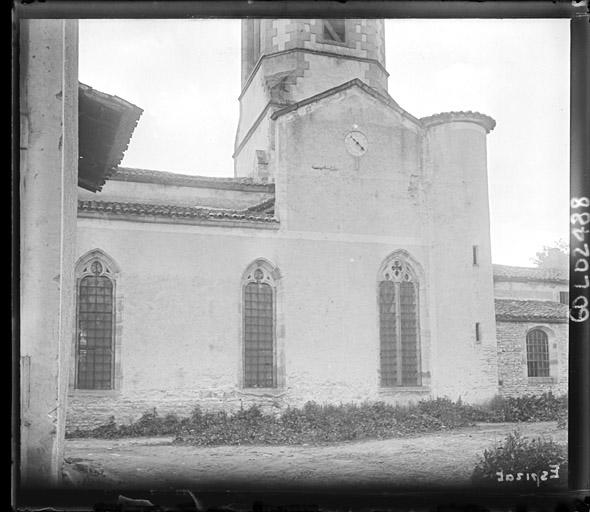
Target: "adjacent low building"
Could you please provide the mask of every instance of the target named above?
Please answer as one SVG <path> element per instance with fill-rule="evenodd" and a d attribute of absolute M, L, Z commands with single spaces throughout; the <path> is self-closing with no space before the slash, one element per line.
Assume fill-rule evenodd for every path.
<path fill-rule="evenodd" d="M 569 293 L 567 270 L 517 267 L 494 265 L 494 285 L 498 354 L 499 392 L 504 395 L 538 394 L 550 391 L 556 394 L 567 393 L 568 375 L 568 315 Z"/>

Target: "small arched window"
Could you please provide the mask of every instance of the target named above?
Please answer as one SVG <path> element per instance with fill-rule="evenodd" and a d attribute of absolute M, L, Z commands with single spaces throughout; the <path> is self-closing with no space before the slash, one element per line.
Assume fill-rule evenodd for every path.
<path fill-rule="evenodd" d="M 382 268 L 380 273 L 379 292 L 380 324 L 380 351 L 381 383 L 382 387 L 421 386 L 420 367 L 418 297 L 418 284 L 416 276 L 410 264 L 399 256 L 393 256 Z"/>
<path fill-rule="evenodd" d="M 276 298 L 275 277 L 277 273 L 276 269 L 265 260 L 259 260 L 250 266 L 244 276 L 243 287 L 243 380 L 244 388 L 270 388 L 277 387 L 276 357 L 276 313 Z"/>
<path fill-rule="evenodd" d="M 550 377 L 550 372 L 549 349 L 548 336 L 542 329 L 533 329 L 527 333 L 526 340 L 527 366 L 528 377 Z"/>
<path fill-rule="evenodd" d="M 75 365 L 75 389 L 109 390 L 114 388 L 115 283 L 115 279 L 110 261 L 99 251 L 95 251 L 82 260 L 77 270 Z"/>

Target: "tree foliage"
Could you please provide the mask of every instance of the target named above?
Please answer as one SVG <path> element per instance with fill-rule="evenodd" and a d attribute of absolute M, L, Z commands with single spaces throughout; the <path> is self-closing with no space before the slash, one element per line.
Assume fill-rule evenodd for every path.
<path fill-rule="evenodd" d="M 553 246 L 543 246 L 542 250 L 537 252 L 535 258 L 532 258 L 532 261 L 537 267 L 546 269 L 550 268 L 565 269 L 569 268 L 569 246 L 564 240 L 557 240 Z"/>

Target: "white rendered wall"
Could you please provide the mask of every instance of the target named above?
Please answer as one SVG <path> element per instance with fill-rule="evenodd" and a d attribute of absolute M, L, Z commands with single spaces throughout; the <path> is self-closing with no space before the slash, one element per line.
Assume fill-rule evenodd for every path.
<path fill-rule="evenodd" d="M 384 258 L 400 246 L 393 237 L 384 237 L 379 240 L 326 234 L 141 223 L 80 218 L 78 230 L 78 257 L 98 247 L 115 260 L 121 271 L 116 288 L 123 298 L 121 346 L 121 387 L 114 391 L 71 391 L 69 427 L 94 425 L 106 422 L 112 413 L 118 421 L 128 421 L 154 406 L 161 412 L 188 413 L 197 403 L 205 408 L 231 410 L 253 402 L 279 406 L 300 405 L 309 400 L 339 402 L 386 399 L 404 402 L 426 396 L 427 392 L 382 395 L 378 387 L 379 353 L 377 272 Z M 281 272 L 281 320 L 277 321 L 277 340 L 283 350 L 285 386 L 265 397 L 254 391 L 241 389 L 241 277 L 247 266 L 261 256 L 277 265 Z M 421 262 L 426 259 L 424 247 L 404 242 L 403 247 Z"/>
<path fill-rule="evenodd" d="M 429 196 L 431 254 L 430 259 L 433 271 L 434 302 L 436 306 L 436 329 L 433 358 L 438 362 L 432 374 L 435 388 L 440 393 L 446 393 L 453 398 L 461 397 L 468 400 L 479 400 L 492 397 L 497 391 L 496 330 L 491 255 L 485 129 L 474 122 L 453 122 L 430 127 L 427 132 L 425 146 L 425 185 Z M 478 246 L 478 263 L 473 265 L 473 245 Z M 480 324 L 481 342 L 476 341 L 476 322 Z"/>

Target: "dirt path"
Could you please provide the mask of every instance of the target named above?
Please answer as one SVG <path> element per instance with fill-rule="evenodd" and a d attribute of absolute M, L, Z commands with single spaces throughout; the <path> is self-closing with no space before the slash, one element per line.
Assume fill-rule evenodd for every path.
<path fill-rule="evenodd" d="M 86 470 L 84 486 L 99 488 L 113 487 L 166 489 L 183 487 L 202 488 L 209 486 L 249 484 L 271 486 L 285 484 L 289 487 L 333 485 L 426 485 L 439 484 L 445 486 L 467 484 L 479 454 L 493 443 L 502 441 L 505 435 L 519 426 L 523 435 L 530 437 L 546 436 L 560 443 L 567 443 L 567 429 L 557 429 L 555 421 L 530 424 L 482 424 L 478 426 L 408 438 L 314 446 L 226 446 L 210 448 L 172 445 L 171 438 L 145 438 L 110 440 L 90 439 L 73 439 L 66 442 L 66 458 Z"/>

